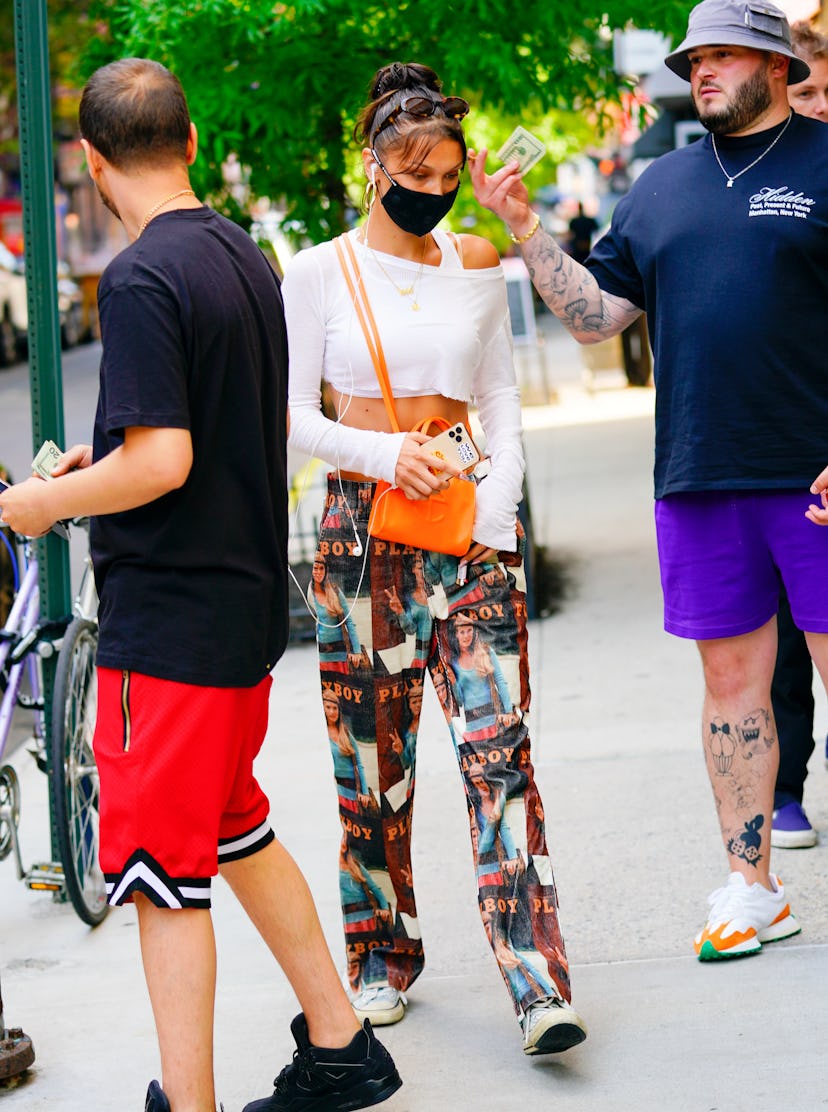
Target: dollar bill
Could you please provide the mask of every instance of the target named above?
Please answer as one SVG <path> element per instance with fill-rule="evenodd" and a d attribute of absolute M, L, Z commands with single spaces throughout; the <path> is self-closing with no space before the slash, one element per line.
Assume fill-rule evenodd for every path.
<path fill-rule="evenodd" d="M 55 443 L 50 440 L 45 441 L 32 462 L 32 469 L 34 473 L 47 480 L 52 478 L 52 470 L 60 459 L 62 453 Z"/>
<path fill-rule="evenodd" d="M 522 126 L 518 125 L 497 153 L 497 157 L 504 163 L 516 160 L 519 164 L 521 173 L 524 174 L 534 167 L 546 153 L 546 147 L 544 143 Z"/>

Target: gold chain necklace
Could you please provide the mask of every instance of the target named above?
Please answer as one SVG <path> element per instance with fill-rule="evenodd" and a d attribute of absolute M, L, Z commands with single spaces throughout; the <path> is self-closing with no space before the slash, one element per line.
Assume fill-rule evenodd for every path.
<path fill-rule="evenodd" d="M 417 272 L 412 283 L 407 286 L 400 286 L 390 275 L 369 243 L 368 239 L 367 224 L 362 228 L 362 241 L 384 276 L 397 291 L 399 295 L 410 299 L 412 311 L 420 311 L 421 307 L 417 299 L 417 291 L 423 273 L 425 252 L 428 236 L 423 237 L 422 251 Z"/>
<path fill-rule="evenodd" d="M 795 112 L 791 111 L 782 129 L 765 150 L 752 162 L 737 173 L 731 176 L 725 169 L 720 159 L 716 144 L 716 138 L 714 133 L 711 133 L 713 152 L 717 162 L 722 172 L 727 180 L 727 188 L 732 188 L 734 181 L 749 170 L 755 166 L 770 152 L 783 136 L 793 117 Z"/>
<path fill-rule="evenodd" d="M 195 196 L 195 192 L 192 188 L 187 188 L 174 193 L 162 200 L 147 212 L 140 224 L 137 239 L 142 234 L 151 219 L 163 206 L 180 197 L 190 195 Z"/>

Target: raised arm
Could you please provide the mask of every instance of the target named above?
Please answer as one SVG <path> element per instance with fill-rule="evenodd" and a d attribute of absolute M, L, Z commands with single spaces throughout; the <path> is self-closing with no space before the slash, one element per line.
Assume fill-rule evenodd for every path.
<path fill-rule="evenodd" d="M 589 344 L 604 340 L 621 332 L 640 315 L 642 310 L 631 301 L 602 290 L 589 270 L 572 259 L 540 225 L 539 217 L 532 209 L 516 163 L 511 162 L 491 175 L 485 173 L 486 149 L 470 153 L 469 168 L 476 199 L 505 222 L 518 243 L 534 284 L 547 306 L 579 342 Z"/>

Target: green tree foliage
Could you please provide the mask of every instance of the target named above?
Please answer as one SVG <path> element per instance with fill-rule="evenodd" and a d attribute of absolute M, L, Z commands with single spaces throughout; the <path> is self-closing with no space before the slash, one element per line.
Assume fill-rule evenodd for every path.
<path fill-rule="evenodd" d="M 221 165 L 232 152 L 249 171 L 250 193 L 285 204 L 288 226 L 316 241 L 340 230 L 357 191 L 357 151 L 351 132 L 372 76 L 379 67 L 393 60 L 418 60 L 433 66 L 444 80 L 444 91 L 465 96 L 476 106 L 467 122 L 471 144 L 498 147 L 518 120 L 545 136 L 557 161 L 581 145 L 603 103 L 618 97 L 622 83 L 611 67 L 610 29 L 631 24 L 677 34 L 685 25 L 687 5 L 674 0 L 607 0 L 594 10 L 560 0 L 467 0 L 301 0 L 291 3 L 256 0 L 100 0 L 93 13 L 108 26 L 108 34 L 91 40 L 82 63 L 85 73 L 118 56 L 149 56 L 169 66 L 181 79 L 200 133 L 201 153 L 193 174 L 197 187 L 233 215 L 234 199 L 222 182 Z"/>
<path fill-rule="evenodd" d="M 47 21 L 49 56 L 53 96 L 53 116 L 56 133 L 70 137 L 76 130 L 76 109 L 75 80 L 77 76 L 76 66 L 83 50 L 98 30 L 107 31 L 105 26 L 98 28 L 90 16 L 89 11 L 95 0 L 47 0 Z M 0 152 L 17 153 L 15 23 L 15 0 L 0 0 Z"/>

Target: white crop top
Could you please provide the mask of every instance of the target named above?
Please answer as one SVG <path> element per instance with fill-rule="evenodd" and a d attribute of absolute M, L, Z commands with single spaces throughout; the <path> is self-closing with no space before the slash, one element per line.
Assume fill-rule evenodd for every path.
<path fill-rule="evenodd" d="M 369 250 L 350 232 L 363 283 L 377 322 L 395 398 L 437 394 L 477 405 L 491 463 L 490 474 L 478 484 L 474 539 L 495 549 L 516 550 L 515 517 L 522 490 L 523 469 L 520 400 L 515 378 L 506 288 L 502 267 L 464 270 L 449 234 L 435 229 L 434 236 L 442 254 L 440 266 L 426 266 Z M 288 266 L 282 288 L 287 321 L 290 359 L 289 392 L 291 445 L 336 467 L 394 482 L 397 459 L 405 435 L 357 429 L 329 420 L 321 410 L 321 382 L 329 382 L 340 394 L 360 397 L 383 396 L 332 240 L 298 253 Z M 401 295 L 396 287 L 404 288 L 415 285 L 412 297 Z M 412 310 L 414 296 L 420 310 Z"/>

